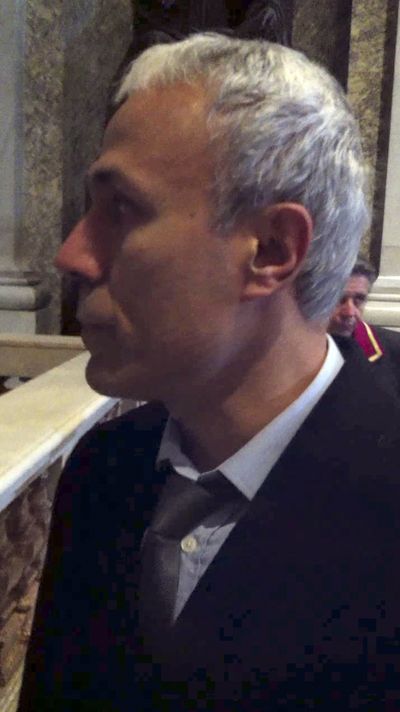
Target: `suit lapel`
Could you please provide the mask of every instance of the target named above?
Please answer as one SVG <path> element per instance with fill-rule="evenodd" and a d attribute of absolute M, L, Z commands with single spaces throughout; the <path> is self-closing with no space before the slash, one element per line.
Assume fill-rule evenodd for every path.
<path fill-rule="evenodd" d="M 311 613 L 310 626 L 337 604 L 337 590 L 351 591 L 354 587 L 353 572 L 368 570 L 368 560 L 362 561 L 363 540 L 368 545 L 365 513 L 371 501 L 376 507 L 380 488 L 375 475 L 391 463 L 387 448 L 398 427 L 398 415 L 380 389 L 371 380 L 368 362 L 350 346 L 350 352 L 341 371 L 302 426 L 268 476 L 244 516 L 234 529 L 196 588 L 177 622 L 173 635 L 176 646 L 201 655 L 201 649 L 220 645 L 219 637 L 232 642 L 245 633 L 247 622 L 253 617 L 253 637 L 259 609 L 264 611 L 270 637 L 285 641 L 284 630 L 288 614 L 304 622 L 305 629 Z M 202 627 L 201 638 L 196 633 L 199 619 Z"/>

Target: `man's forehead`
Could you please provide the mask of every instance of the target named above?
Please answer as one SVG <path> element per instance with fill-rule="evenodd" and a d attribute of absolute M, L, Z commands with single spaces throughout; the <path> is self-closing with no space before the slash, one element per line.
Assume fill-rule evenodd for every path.
<path fill-rule="evenodd" d="M 117 166 L 128 176 L 139 176 L 146 183 L 150 177 L 153 184 L 170 182 L 177 188 L 185 184 L 190 185 L 202 181 L 207 186 L 213 173 L 215 159 L 210 144 L 206 118 L 206 106 L 204 92 L 201 88 L 187 85 L 172 85 L 174 86 L 137 91 L 125 101 L 110 121 L 105 133 L 101 155 L 96 162 L 98 166 Z"/>
<path fill-rule="evenodd" d="M 155 88 L 135 91 L 115 113 L 106 130 L 100 155 L 89 171 L 90 176 L 96 176 L 95 185 L 103 184 L 121 186 L 124 191 L 123 181 L 129 193 L 131 185 L 152 199 L 165 199 L 167 190 L 183 194 L 186 189 L 192 189 L 208 194 L 212 183 L 215 157 L 211 149 L 205 115 L 204 90 L 186 85 L 175 85 L 171 87 Z"/>
<path fill-rule="evenodd" d="M 163 134 L 179 134 L 206 132 L 206 115 L 207 97 L 204 89 L 201 84 L 190 85 L 185 83 L 179 83 L 167 86 L 156 86 L 145 89 L 138 89 L 123 102 L 110 121 L 106 129 L 104 137 L 104 147 L 118 140 L 140 138 L 147 135 L 153 138 L 162 138 L 159 132 L 162 127 Z"/>
<path fill-rule="evenodd" d="M 354 294 L 363 294 L 367 295 L 369 293 L 371 286 L 369 281 L 367 277 L 363 275 L 354 275 L 349 278 L 344 291 L 344 294 L 350 296 Z"/>

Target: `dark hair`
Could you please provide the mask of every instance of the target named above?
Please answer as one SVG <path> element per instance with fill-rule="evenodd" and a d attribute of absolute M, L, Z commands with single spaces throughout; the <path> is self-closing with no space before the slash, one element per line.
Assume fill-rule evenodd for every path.
<path fill-rule="evenodd" d="M 352 270 L 351 275 L 352 276 L 358 275 L 366 277 L 371 286 L 374 283 L 377 277 L 377 271 L 370 262 L 366 259 L 362 257 L 358 257 L 356 262 Z"/>

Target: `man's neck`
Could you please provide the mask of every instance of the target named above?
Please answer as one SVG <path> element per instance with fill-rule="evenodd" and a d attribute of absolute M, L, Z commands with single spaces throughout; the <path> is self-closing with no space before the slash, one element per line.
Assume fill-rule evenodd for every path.
<path fill-rule="evenodd" d="M 321 330 L 310 329 L 306 339 L 303 335 L 292 334 L 276 341 L 265 356 L 244 373 L 233 390 L 227 389 L 229 395 L 219 396 L 223 390 L 211 385 L 204 390 L 201 397 L 191 399 L 189 403 L 181 404 L 176 411 L 171 407 L 171 412 L 179 424 L 182 437 L 182 449 L 195 465 L 202 471 L 214 468 L 237 451 L 300 396 L 313 380 L 321 368 L 326 355 L 327 345 L 326 334 Z"/>

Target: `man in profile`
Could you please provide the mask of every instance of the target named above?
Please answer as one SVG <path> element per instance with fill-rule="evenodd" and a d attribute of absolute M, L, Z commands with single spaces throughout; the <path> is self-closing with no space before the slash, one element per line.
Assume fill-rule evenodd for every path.
<path fill-rule="evenodd" d="M 399 443 L 397 407 L 369 378 L 368 363 L 350 349 L 344 358 L 325 329 L 354 261 L 368 220 L 364 191 L 364 169 L 357 126 L 341 89 L 327 73 L 298 53 L 275 44 L 199 34 L 184 41 L 147 50 L 132 64 L 117 94 L 119 108 L 106 129 L 102 152 L 87 174 L 92 206 L 60 248 L 57 266 L 81 280 L 79 317 L 90 356 L 86 379 L 100 393 L 149 401 L 146 406 L 88 432 L 70 458 L 59 485 L 48 552 L 27 660 L 20 712 L 92 710 L 201 710 L 358 709 L 391 693 L 397 678 L 396 632 L 399 621 Z"/>
<path fill-rule="evenodd" d="M 376 371 L 382 383 L 390 392 L 400 394 L 400 335 L 389 329 L 369 324 L 363 320 L 363 316 L 369 293 L 377 276 L 375 269 L 366 259 L 359 257 L 356 262 L 342 294 L 330 318 L 329 327 L 329 332 L 338 337 L 352 338 L 359 345 L 369 362 L 378 366 Z"/>

